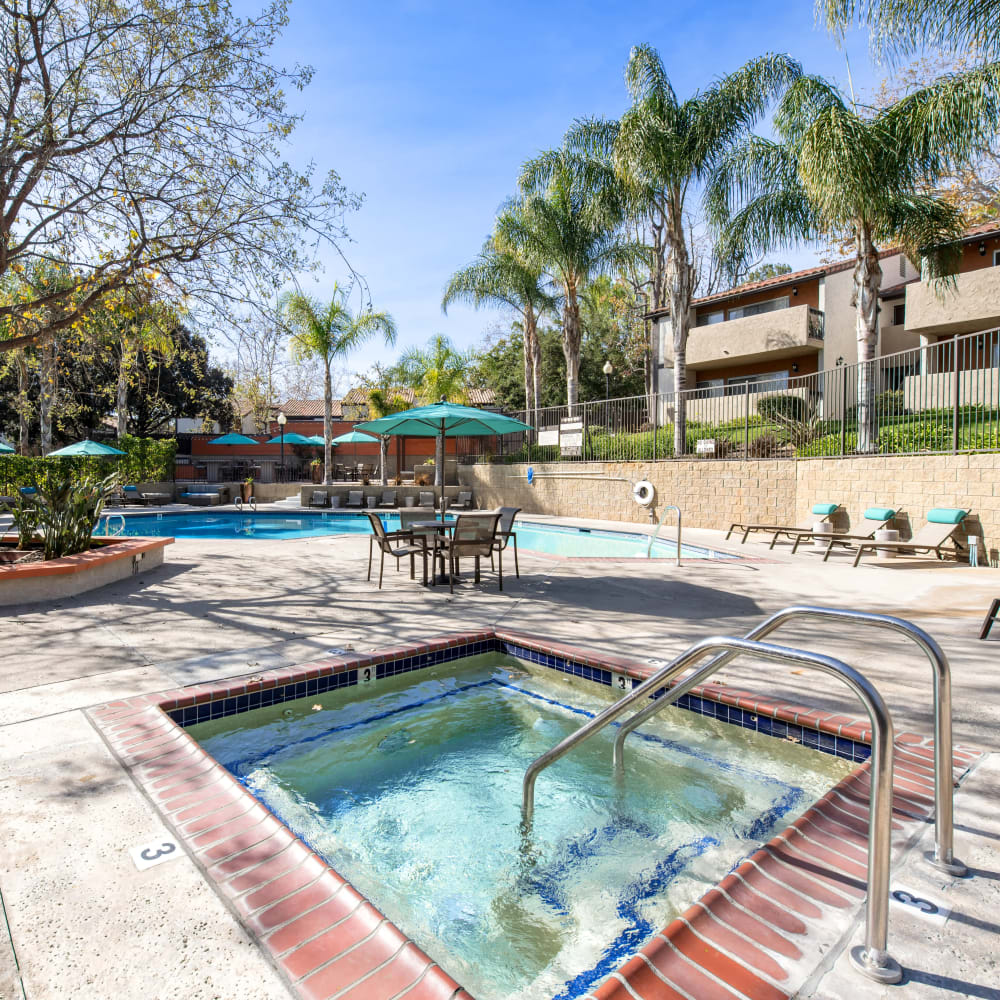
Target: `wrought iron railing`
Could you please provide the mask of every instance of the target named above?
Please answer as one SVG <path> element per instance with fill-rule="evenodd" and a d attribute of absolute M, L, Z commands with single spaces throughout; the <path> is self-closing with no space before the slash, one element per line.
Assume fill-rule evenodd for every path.
<path fill-rule="evenodd" d="M 513 413 L 534 429 L 502 438 L 468 438 L 459 441 L 459 453 L 465 461 L 508 462 L 533 461 L 652 461 L 691 456 L 707 459 L 772 459 L 834 457 L 862 454 L 902 454 L 1000 451 L 1000 330 L 960 337 L 859 363 L 839 365 L 813 374 L 787 377 L 752 377 L 693 388 L 688 391 L 583 402 L 572 410 L 563 406 Z M 581 446 L 565 448 L 569 435 L 560 436 L 560 424 L 571 417 L 583 422 Z M 682 442 L 675 441 L 675 426 L 683 414 L 685 428 Z"/>

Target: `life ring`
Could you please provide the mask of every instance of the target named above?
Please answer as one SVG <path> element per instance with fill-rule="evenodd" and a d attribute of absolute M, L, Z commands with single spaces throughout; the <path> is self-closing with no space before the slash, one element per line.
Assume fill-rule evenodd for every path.
<path fill-rule="evenodd" d="M 655 488 L 648 480 L 642 480 L 635 483 L 632 489 L 632 495 L 637 504 L 646 507 L 651 505 L 655 496 Z"/>

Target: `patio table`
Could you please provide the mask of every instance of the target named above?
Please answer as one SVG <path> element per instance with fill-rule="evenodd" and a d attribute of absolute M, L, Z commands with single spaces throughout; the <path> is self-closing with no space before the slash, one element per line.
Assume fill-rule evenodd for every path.
<path fill-rule="evenodd" d="M 425 531 L 435 530 L 438 534 L 444 534 L 453 531 L 455 526 L 455 521 L 430 520 L 414 522 L 409 525 L 410 530 L 418 529 Z M 449 583 L 449 577 L 445 567 L 444 549 L 435 544 L 432 559 L 436 556 L 439 561 L 439 573 L 432 578 L 434 583 Z M 460 575 L 456 573 L 456 577 Z"/>

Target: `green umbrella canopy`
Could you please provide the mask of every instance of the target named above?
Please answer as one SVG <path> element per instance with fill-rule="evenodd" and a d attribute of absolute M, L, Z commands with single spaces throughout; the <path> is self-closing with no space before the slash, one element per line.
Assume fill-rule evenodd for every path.
<path fill-rule="evenodd" d="M 310 444 L 321 447 L 325 446 L 325 438 L 321 435 L 313 435 L 308 438 Z"/>
<path fill-rule="evenodd" d="M 215 445 L 257 445 L 258 443 L 255 439 L 239 433 L 231 432 L 208 442 L 208 444 Z"/>
<path fill-rule="evenodd" d="M 378 443 L 378 438 L 371 435 L 363 433 L 355 429 L 340 435 L 332 440 L 332 444 L 357 443 Z"/>
<path fill-rule="evenodd" d="M 115 448 L 86 439 L 55 451 L 50 452 L 47 457 L 97 456 L 121 456 L 127 454 Z"/>
<path fill-rule="evenodd" d="M 289 432 L 284 435 L 284 443 L 288 445 L 304 445 L 308 446 L 313 444 L 311 438 L 306 437 L 296 432 Z M 282 435 L 278 435 L 265 443 L 270 444 L 282 444 Z"/>
<path fill-rule="evenodd" d="M 488 436 L 513 433 L 531 429 L 529 425 L 519 420 L 497 413 L 442 401 L 434 404 L 404 411 L 356 425 L 359 429 L 379 434 L 396 436 L 435 437 L 443 433 L 447 436 Z"/>
<path fill-rule="evenodd" d="M 5 442 L 0 441 L 0 453 L 14 453 L 15 449 Z"/>

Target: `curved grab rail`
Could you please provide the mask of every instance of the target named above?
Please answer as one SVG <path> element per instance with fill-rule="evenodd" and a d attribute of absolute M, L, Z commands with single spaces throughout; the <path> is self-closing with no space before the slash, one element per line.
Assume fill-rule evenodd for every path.
<path fill-rule="evenodd" d="M 111 514 L 105 516 L 105 534 L 117 536 L 123 534 L 126 529 L 126 521 L 125 516 L 119 513 Z M 118 529 L 112 533 L 110 525 L 112 519 L 120 519 L 120 524 Z"/>
<path fill-rule="evenodd" d="M 653 546 L 661 528 L 665 520 L 666 515 L 669 510 L 676 510 L 677 516 L 676 566 L 681 566 L 681 546 L 682 516 L 680 508 L 675 505 L 671 504 L 665 506 L 655 529 L 651 536 L 647 548 L 646 557 L 650 559 Z"/>
<path fill-rule="evenodd" d="M 656 690 L 712 652 L 723 652 L 732 656 L 716 656 L 696 673 L 702 675 L 710 669 L 717 670 L 733 656 L 746 653 L 769 660 L 811 667 L 841 678 L 864 704 L 870 721 L 872 734 L 871 785 L 867 879 L 868 885 L 865 943 L 851 952 L 852 962 L 859 971 L 878 982 L 897 983 L 902 975 L 900 967 L 887 953 L 889 878 L 891 850 L 891 809 L 893 785 L 893 726 L 887 707 L 878 692 L 864 676 L 842 661 L 820 654 L 739 638 L 711 637 L 695 644 L 629 693 L 533 762 L 524 776 L 522 811 L 524 828 L 530 827 L 533 814 L 535 782 L 540 771 L 617 717 L 632 704 Z"/>
<path fill-rule="evenodd" d="M 773 615 L 744 635 L 747 640 L 761 640 L 794 618 L 820 618 L 894 630 L 911 639 L 925 652 L 933 669 L 935 804 L 935 848 L 925 856 L 932 866 L 953 876 L 967 875 L 967 867 L 953 856 L 952 704 L 950 667 L 944 652 L 931 636 L 910 622 L 891 616 L 841 609 L 803 605 L 787 607 Z M 624 741 L 635 728 L 703 682 L 706 677 L 729 662 L 738 654 L 726 652 L 717 657 L 635 714 L 621 725 L 614 742 L 613 761 L 616 772 L 621 773 L 624 761 Z"/>

